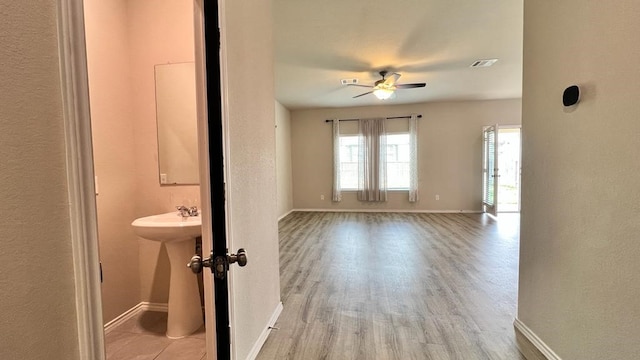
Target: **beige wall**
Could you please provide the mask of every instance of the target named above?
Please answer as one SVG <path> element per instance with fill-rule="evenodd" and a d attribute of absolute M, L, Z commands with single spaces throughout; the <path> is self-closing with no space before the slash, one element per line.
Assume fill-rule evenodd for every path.
<path fill-rule="evenodd" d="M 69 201 L 67 189 L 62 104 L 57 42 L 56 1 L 31 2 L 3 1 L 0 5 L 0 56 L 2 63 L 0 70 L 0 200 L 2 206 L 0 221 L 0 359 L 79 359 L 75 307 L 74 275 L 70 237 Z"/>
<path fill-rule="evenodd" d="M 292 111 L 292 152 L 294 209 L 337 209 L 441 211 L 481 211 L 482 189 L 482 125 L 501 124 L 521 124 L 521 100 L 509 100 L 426 103 L 422 104 L 332 109 L 302 110 Z M 332 140 L 331 125 L 326 123 L 324 119 L 399 116 L 409 115 L 413 113 L 422 114 L 423 118 L 419 120 L 419 184 L 420 200 L 416 203 L 409 203 L 407 191 L 390 192 L 388 201 L 383 203 L 364 203 L 357 201 L 355 192 L 344 192 L 342 202 L 331 201 L 332 187 Z M 408 131 L 408 120 L 388 120 L 388 131 Z M 341 122 L 341 132 L 357 130 L 357 122 Z M 435 195 L 439 195 L 440 200 L 435 201 Z M 324 200 L 319 199 L 324 194 Z"/>
<path fill-rule="evenodd" d="M 100 193 L 98 197 L 99 242 L 104 274 L 103 295 L 104 320 L 108 321 L 121 314 L 141 301 L 164 303 L 168 301 L 169 264 L 165 249 L 158 243 L 136 237 L 130 225 L 135 218 L 174 210 L 175 205 L 186 203 L 199 205 L 199 186 L 160 186 L 158 176 L 158 154 L 156 124 L 154 65 L 194 61 L 193 5 L 190 1 L 171 0 L 155 1 L 144 0 L 126 1 L 122 0 L 105 2 L 93 0 L 85 0 L 85 9 L 95 165 Z"/>
<path fill-rule="evenodd" d="M 292 177 L 291 148 L 291 116 L 290 111 L 277 101 L 275 103 L 276 110 L 275 114 L 276 128 L 275 140 L 276 140 L 277 194 L 277 214 L 279 218 L 284 216 L 290 212 L 293 208 Z"/>
<path fill-rule="evenodd" d="M 276 163 L 275 117 L 271 1 L 225 1 L 226 26 L 222 28 L 222 36 L 226 43 L 226 56 L 228 88 L 227 96 L 228 104 L 228 172 L 227 193 L 229 223 L 230 249 L 234 251 L 241 247 L 247 249 L 248 265 L 243 268 L 232 266 L 230 273 L 234 307 L 234 347 L 237 359 L 245 359 L 261 333 L 266 330 L 269 320 L 280 301 L 276 193 Z"/>
<path fill-rule="evenodd" d="M 94 169 L 98 180 L 99 194 L 96 199 L 97 203 L 100 253 L 104 281 L 102 285 L 103 305 L 103 320 L 108 322 L 140 302 L 138 239 L 131 231 L 130 224 L 135 217 L 136 198 L 134 143 L 134 119 L 132 115 L 130 54 L 127 21 L 127 0 L 108 1 L 85 0 L 84 5 L 90 94 L 94 160 Z"/>
<path fill-rule="evenodd" d="M 640 77 L 637 66 L 640 61 L 640 48 L 638 44 L 640 1 L 622 0 L 612 3 L 593 0 L 556 1 L 525 1 L 523 121 L 523 179 L 520 280 L 518 317 L 563 359 L 638 359 L 640 352 L 638 337 L 640 330 L 640 281 L 640 247 L 637 242 L 640 231 L 640 172 L 638 168 L 638 150 L 640 146 L 640 108 L 638 104 Z M 563 109 L 561 100 L 564 87 L 578 83 L 583 89 L 583 99 L 575 109 Z"/>

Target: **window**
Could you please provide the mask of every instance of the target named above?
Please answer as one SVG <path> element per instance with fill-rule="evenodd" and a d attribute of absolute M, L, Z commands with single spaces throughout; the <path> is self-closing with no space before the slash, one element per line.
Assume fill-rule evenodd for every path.
<path fill-rule="evenodd" d="M 354 136 L 340 136 L 340 173 L 341 189 L 346 190 L 357 190 L 358 186 L 358 135 Z"/>
<path fill-rule="evenodd" d="M 409 133 L 403 133 L 399 134 L 387 134 L 387 187 L 391 190 L 408 190 L 410 179 L 410 160 L 409 137 Z M 341 190 L 357 190 L 358 186 L 358 135 L 340 135 L 340 172 Z"/>
<path fill-rule="evenodd" d="M 409 140 L 409 136 L 408 132 L 403 134 L 387 134 L 387 187 L 392 190 L 396 189 L 409 190 L 410 174 L 410 163 Z"/>

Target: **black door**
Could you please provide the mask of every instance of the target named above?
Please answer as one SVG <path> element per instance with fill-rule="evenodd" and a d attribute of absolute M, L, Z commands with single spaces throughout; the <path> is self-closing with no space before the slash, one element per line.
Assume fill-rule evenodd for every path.
<path fill-rule="evenodd" d="M 211 217 L 213 237 L 213 258 L 221 257 L 226 258 L 227 253 L 225 211 L 225 198 L 222 115 L 220 63 L 220 38 L 218 4 L 218 0 L 204 0 L 204 24 L 206 84 L 208 111 L 208 127 L 210 174 L 209 178 L 211 194 Z M 217 360 L 230 360 L 229 303 L 227 276 L 222 277 L 214 277 L 214 287 L 217 351 Z"/>

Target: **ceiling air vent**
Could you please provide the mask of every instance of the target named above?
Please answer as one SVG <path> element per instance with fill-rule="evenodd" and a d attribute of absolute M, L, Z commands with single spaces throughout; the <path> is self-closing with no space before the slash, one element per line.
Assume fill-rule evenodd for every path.
<path fill-rule="evenodd" d="M 498 61 L 498 59 L 484 59 L 480 60 L 476 60 L 469 66 L 473 68 L 478 67 L 489 67 L 493 65 L 494 63 Z"/>
<path fill-rule="evenodd" d="M 342 85 L 356 84 L 358 83 L 358 79 L 354 79 L 356 78 L 352 79 L 342 79 L 341 82 Z"/>

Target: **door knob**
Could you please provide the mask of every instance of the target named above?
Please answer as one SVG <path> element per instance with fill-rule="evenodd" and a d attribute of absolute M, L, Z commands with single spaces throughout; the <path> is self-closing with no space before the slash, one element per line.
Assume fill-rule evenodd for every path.
<path fill-rule="evenodd" d="M 245 249 L 242 248 L 238 249 L 237 254 L 233 254 L 227 255 L 228 263 L 232 264 L 237 262 L 240 267 L 244 267 L 247 263 L 247 258 Z"/>
<path fill-rule="evenodd" d="M 191 269 L 193 273 L 197 274 L 201 272 L 202 270 L 202 258 L 198 255 L 194 255 L 191 259 L 189 263 L 187 263 L 187 267 Z"/>
<path fill-rule="evenodd" d="M 205 266 L 206 267 L 210 268 L 216 278 L 220 279 L 224 279 L 229 268 L 230 264 L 236 263 L 241 267 L 245 267 L 248 261 L 245 249 L 239 248 L 236 254 L 228 254 L 225 256 L 220 256 L 214 257 L 212 252 L 210 257 L 204 259 L 199 255 L 194 255 L 187 265 L 195 275 L 201 272 Z"/>
<path fill-rule="evenodd" d="M 194 255 L 191 259 L 189 263 L 187 265 L 192 271 L 195 274 L 202 272 L 203 268 L 206 267 L 210 267 L 212 266 L 212 262 L 211 257 L 204 259 L 199 255 Z"/>

